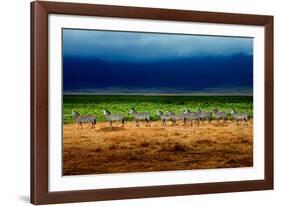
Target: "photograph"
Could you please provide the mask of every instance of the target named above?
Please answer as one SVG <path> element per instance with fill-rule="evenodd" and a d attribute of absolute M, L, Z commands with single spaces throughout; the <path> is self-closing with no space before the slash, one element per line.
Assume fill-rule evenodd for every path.
<path fill-rule="evenodd" d="M 167 6 L 139 5 L 132 6 L 88 3 L 33 1 L 30 5 L 30 95 L 21 94 L 30 100 L 30 127 L 21 126 L 30 131 L 30 149 L 30 156 L 29 173 L 30 185 L 30 202 L 34 204 L 53 204 L 113 200 L 149 198 L 254 191 L 274 189 L 274 22 L 275 18 L 273 13 L 265 15 L 236 9 L 230 10 L 213 11 L 206 9 L 194 10 L 188 5 L 176 7 Z M 12 96 L 16 93 L 6 89 Z"/>
<path fill-rule="evenodd" d="M 183 170 L 253 167 L 253 38 L 249 37 L 162 33 L 62 28 L 62 82 L 63 86 L 62 97 L 63 124 L 62 133 L 63 175 L 81 175 L 138 172 L 149 172 Z"/>

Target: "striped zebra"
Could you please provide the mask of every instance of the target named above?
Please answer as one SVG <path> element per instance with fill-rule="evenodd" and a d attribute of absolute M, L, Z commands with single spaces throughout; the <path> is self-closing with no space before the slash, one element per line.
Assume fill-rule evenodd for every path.
<path fill-rule="evenodd" d="M 232 109 L 230 113 L 231 113 L 234 119 L 236 120 L 237 124 L 240 124 L 238 123 L 240 119 L 241 120 L 243 121 L 244 119 L 244 125 L 248 125 L 248 114 L 244 112 L 237 112 L 236 110 Z"/>
<path fill-rule="evenodd" d="M 172 126 L 174 122 L 174 121 L 171 116 L 172 115 L 166 114 L 165 114 L 161 111 L 157 111 L 157 114 L 160 118 L 162 122 L 162 125 L 165 126 L 166 126 L 166 121 L 171 120 L 172 122 Z"/>
<path fill-rule="evenodd" d="M 82 124 L 83 123 L 90 123 L 92 124 L 92 128 L 95 128 L 96 121 L 96 117 L 92 115 L 81 115 L 77 112 L 76 111 L 72 111 L 71 116 L 72 117 L 73 117 L 76 122 L 78 126 L 77 128 L 78 130 L 80 125 L 81 129 L 83 129 Z"/>
<path fill-rule="evenodd" d="M 227 113 L 225 112 L 219 111 L 217 108 L 213 110 L 215 118 L 217 121 L 218 123 L 220 119 L 222 119 L 224 123 L 225 122 L 227 121 Z"/>
<path fill-rule="evenodd" d="M 169 115 L 171 117 L 173 122 L 172 125 L 176 125 L 176 121 L 181 120 L 185 123 L 182 125 L 186 125 L 186 115 L 183 113 L 179 113 L 177 114 L 172 111 L 170 111 L 166 114 Z"/>
<path fill-rule="evenodd" d="M 190 121 L 190 125 L 193 126 L 193 121 L 196 121 L 197 123 L 197 127 L 200 123 L 200 119 L 199 114 L 198 112 L 193 112 L 189 110 L 186 109 L 185 108 L 183 113 L 185 114 L 186 120 L 189 120 Z"/>
<path fill-rule="evenodd" d="M 213 112 L 204 112 L 202 109 L 198 109 L 198 112 L 200 121 L 202 121 L 204 125 L 204 120 L 208 120 L 209 123 L 211 121 L 212 113 Z"/>
<path fill-rule="evenodd" d="M 112 122 L 117 121 L 121 122 L 123 124 L 120 126 L 124 127 L 125 122 L 124 121 L 124 115 L 120 114 L 111 114 L 111 112 L 105 109 L 104 108 L 103 113 L 104 115 L 107 120 L 108 122 L 109 120 L 110 126 L 111 128 L 112 126 Z"/>
<path fill-rule="evenodd" d="M 146 121 L 146 126 L 150 126 L 150 120 L 151 118 L 149 113 L 147 112 L 141 112 L 143 113 L 137 112 L 135 108 L 131 108 L 131 109 L 128 114 L 133 116 L 136 122 L 136 126 L 139 127 L 139 121 L 144 120 Z"/>

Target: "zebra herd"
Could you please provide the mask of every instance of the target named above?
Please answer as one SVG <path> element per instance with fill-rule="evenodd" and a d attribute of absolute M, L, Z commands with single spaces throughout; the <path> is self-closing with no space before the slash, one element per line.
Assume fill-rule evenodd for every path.
<path fill-rule="evenodd" d="M 187 109 L 183 109 L 182 112 L 176 113 L 172 111 L 167 112 L 166 114 L 158 109 L 157 114 L 162 122 L 162 125 L 165 126 L 167 121 L 171 121 L 172 125 L 176 125 L 176 121 L 182 121 L 184 126 L 188 122 L 190 122 L 191 127 L 195 121 L 198 126 L 202 121 L 203 125 L 205 121 L 211 122 L 213 117 L 218 123 L 221 119 L 223 122 L 227 122 L 228 113 L 214 109 L 210 112 L 206 112 L 199 108 L 196 112 L 191 111 Z M 148 128 L 150 126 L 151 116 L 149 112 L 138 112 L 135 108 L 131 108 L 128 114 L 132 116 L 135 121 L 136 127 L 140 127 L 139 122 L 141 121 L 145 121 Z M 95 128 L 96 122 L 96 117 L 92 115 L 80 115 L 77 111 L 72 111 L 71 115 L 74 119 L 79 127 L 82 129 L 82 123 L 91 123 L 93 129 Z M 108 110 L 104 108 L 103 114 L 112 128 L 112 123 L 117 121 L 121 122 L 123 128 L 125 124 L 125 115 L 121 114 L 113 114 Z M 239 121 L 244 121 L 244 125 L 248 125 L 248 114 L 244 112 L 239 112 L 232 108 L 230 114 L 237 123 L 237 125 Z"/>

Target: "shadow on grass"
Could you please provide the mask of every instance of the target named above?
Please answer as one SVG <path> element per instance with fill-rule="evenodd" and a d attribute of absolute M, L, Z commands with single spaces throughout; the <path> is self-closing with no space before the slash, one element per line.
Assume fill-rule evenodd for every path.
<path fill-rule="evenodd" d="M 126 128 L 122 127 L 118 126 L 120 127 L 107 127 L 101 128 L 95 131 L 100 132 L 111 132 L 120 131 L 124 131 L 125 129 Z"/>

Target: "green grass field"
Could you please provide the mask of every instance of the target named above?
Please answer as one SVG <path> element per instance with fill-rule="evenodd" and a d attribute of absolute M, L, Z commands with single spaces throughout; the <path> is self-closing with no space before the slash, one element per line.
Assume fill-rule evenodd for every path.
<path fill-rule="evenodd" d="M 98 121 L 105 121 L 102 111 L 103 109 L 107 109 L 114 113 L 121 113 L 126 115 L 126 120 L 130 120 L 133 118 L 128 115 L 129 110 L 133 107 L 139 112 L 145 111 L 150 113 L 153 121 L 159 119 L 156 113 L 158 109 L 164 112 L 171 110 L 175 112 L 179 112 L 185 108 L 196 112 L 199 107 L 205 111 L 211 111 L 215 108 L 229 113 L 232 108 L 240 111 L 247 112 L 250 118 L 252 118 L 253 112 L 253 100 L 252 96 L 151 96 L 129 95 L 63 95 L 63 119 L 65 124 L 74 122 L 70 116 L 72 109 L 82 114 L 92 114 L 96 116 Z"/>

